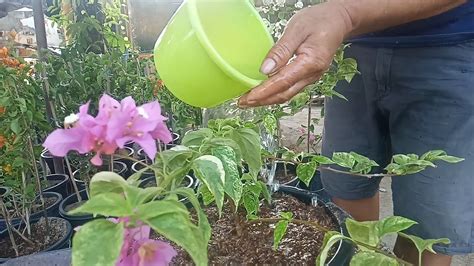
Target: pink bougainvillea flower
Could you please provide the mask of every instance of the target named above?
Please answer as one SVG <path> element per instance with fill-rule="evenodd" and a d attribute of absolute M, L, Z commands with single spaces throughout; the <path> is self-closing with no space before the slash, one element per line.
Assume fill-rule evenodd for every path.
<path fill-rule="evenodd" d="M 129 96 L 121 101 L 121 108 L 109 118 L 107 138 L 110 141 L 115 140 L 116 144 L 121 148 L 128 142 L 132 141 L 140 145 L 148 156 L 150 158 L 155 158 L 157 150 L 155 138 L 167 143 L 171 140 L 171 135 L 164 122 L 167 119 L 161 115 L 161 109 L 159 103 L 156 101 L 137 107 L 134 100 Z M 157 128 L 165 128 L 165 133 L 162 129 L 162 134 L 153 134 Z"/>
<path fill-rule="evenodd" d="M 177 254 L 177 253 L 171 245 L 165 242 L 161 241 L 148 239 L 141 242 L 137 252 L 133 257 L 133 266 L 164 266 L 169 265 L 171 261 Z"/>
<path fill-rule="evenodd" d="M 77 114 L 69 116 L 65 119 L 66 124 L 73 127 L 65 129 L 55 129 L 46 139 L 43 146 L 48 149 L 50 153 L 56 156 L 63 157 L 71 150 L 74 150 L 82 154 L 90 152 L 92 143 L 90 139 L 91 137 L 87 127 L 95 125 L 93 118 L 87 114 L 89 103 L 86 103 L 80 107 L 80 112 Z"/>
<path fill-rule="evenodd" d="M 125 143 L 133 141 L 140 145 L 148 156 L 153 159 L 156 155 L 157 150 L 156 143 L 157 139 L 165 143 L 171 141 L 171 134 L 163 121 L 167 119 L 161 115 L 161 109 L 159 103 L 156 101 L 137 107 L 135 101 L 130 97 L 125 98 L 120 102 L 105 94 L 99 100 L 98 116 L 94 117 L 88 114 L 88 103 L 80 107 L 80 112 L 67 117 L 65 120 L 65 129 L 58 129 L 50 134 L 43 145 L 46 148 L 55 156 L 64 157 L 69 151 L 74 150 L 82 154 L 92 152 L 96 153 L 91 160 L 92 164 L 97 165 L 102 165 L 101 155 L 105 154 L 109 155 L 114 154 L 118 147 L 123 148 Z"/>
<path fill-rule="evenodd" d="M 165 242 L 150 239 L 149 236 L 151 230 L 149 226 L 145 225 L 138 221 L 136 227 L 129 227 L 129 218 L 125 217 L 124 218 L 114 219 L 108 219 L 111 221 L 117 223 L 123 221 L 126 227 L 124 235 L 124 240 L 122 246 L 120 255 L 116 263 L 116 266 L 146 266 L 155 265 L 153 266 L 167 265 L 171 262 L 172 258 L 178 254 L 175 251 L 172 246 Z"/>

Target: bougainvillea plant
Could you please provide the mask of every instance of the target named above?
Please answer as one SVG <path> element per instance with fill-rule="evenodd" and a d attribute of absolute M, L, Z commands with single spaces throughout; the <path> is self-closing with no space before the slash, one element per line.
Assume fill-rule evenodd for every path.
<path fill-rule="evenodd" d="M 157 101 L 151 102 L 137 107 L 133 98 L 128 97 L 119 102 L 108 95 L 104 94 L 99 101 L 99 109 L 96 117 L 91 116 L 88 112 L 89 102 L 80 107 L 79 113 L 68 116 L 65 120 L 66 129 L 57 129 L 49 135 L 43 145 L 54 155 L 60 157 L 64 157 L 69 151 L 74 150 L 81 154 L 94 152 L 95 156 L 91 159 L 91 163 L 98 166 L 102 165 L 102 154 L 113 155 L 118 148 L 123 148 L 126 143 L 132 141 L 140 145 L 150 158 L 154 158 L 156 154 L 157 150 L 156 140 L 160 140 L 165 143 L 169 143 L 172 139 L 171 135 L 164 121 L 167 119 L 161 115 L 161 108 Z"/>

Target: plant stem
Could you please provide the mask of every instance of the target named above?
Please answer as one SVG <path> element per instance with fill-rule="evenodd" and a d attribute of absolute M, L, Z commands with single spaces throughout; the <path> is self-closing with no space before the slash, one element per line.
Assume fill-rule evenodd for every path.
<path fill-rule="evenodd" d="M 82 197 L 80 195 L 75 178 L 74 179 L 72 169 L 70 163 L 70 162 L 67 156 L 64 157 L 66 164 L 66 165 L 68 169 L 69 174 L 69 178 L 72 183 L 75 195 L 76 195 L 78 202 L 80 202 L 82 201 Z"/>
<path fill-rule="evenodd" d="M 311 152 L 310 151 L 310 137 L 311 133 L 310 128 L 311 124 L 312 100 L 312 95 L 310 91 L 309 96 L 308 108 L 307 125 L 307 153 Z"/>
<path fill-rule="evenodd" d="M 353 243 L 357 245 L 371 250 L 375 252 L 391 258 L 395 260 L 403 265 L 414 265 L 404 260 L 399 258 L 394 255 L 367 244 L 357 241 L 353 239 L 350 239 Z M 332 230 L 323 226 L 315 222 L 303 220 L 295 219 L 291 219 L 291 223 L 310 226 L 317 229 L 322 232 L 326 233 Z M 282 220 L 286 220 L 283 218 L 262 218 L 255 220 L 249 222 L 251 223 L 256 223 L 260 222 L 271 223 L 276 223 Z"/>
<path fill-rule="evenodd" d="M 365 174 L 355 173 L 339 170 L 330 167 L 326 167 L 322 166 L 318 168 L 319 171 L 324 170 L 333 171 L 331 172 L 339 173 L 343 174 L 356 176 L 368 178 L 379 177 L 392 177 L 397 176 L 399 175 L 387 174 L 380 173 L 378 174 Z"/>
<path fill-rule="evenodd" d="M 43 215 L 45 219 L 45 226 L 47 231 L 49 231 L 50 230 L 48 217 L 47 214 L 46 210 L 44 197 L 38 170 L 35 159 L 34 152 L 33 144 L 31 138 L 31 137 L 28 133 L 27 139 L 30 152 L 33 162 L 33 167 L 35 180 L 37 184 L 38 191 L 41 204 L 42 212 Z M 49 235 L 47 235 L 46 239 L 49 239 Z"/>
<path fill-rule="evenodd" d="M 113 155 L 118 158 L 123 159 L 132 160 L 130 161 L 136 162 L 146 167 L 150 168 L 150 166 L 143 162 L 132 157 L 122 155 L 118 154 Z"/>
<path fill-rule="evenodd" d="M 364 174 L 348 172 L 348 171 L 339 170 L 329 167 L 324 166 L 320 166 L 317 170 L 321 172 L 323 170 L 331 171 L 337 173 L 362 177 L 368 178 L 379 177 L 395 177 L 400 175 L 392 174 L 386 174 L 382 173 L 376 174 Z M 297 164 L 295 165 L 302 163 L 298 161 L 297 161 L 280 158 L 269 156 L 271 157 L 266 157 L 265 159 L 269 160 L 273 160 L 290 163 Z"/>
<path fill-rule="evenodd" d="M 2 214 L 5 219 L 6 225 L 11 243 L 12 243 L 12 247 L 14 250 L 17 257 L 19 256 L 18 247 L 16 243 L 13 235 L 12 228 L 10 221 L 11 221 L 10 216 L 7 210 L 3 201 L 3 197 L 1 195 L 0 197 L 0 201 Z"/>

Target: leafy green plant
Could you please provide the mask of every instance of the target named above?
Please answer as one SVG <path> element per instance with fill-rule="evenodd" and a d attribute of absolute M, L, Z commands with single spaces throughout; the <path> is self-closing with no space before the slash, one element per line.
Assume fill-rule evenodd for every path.
<path fill-rule="evenodd" d="M 449 244 L 449 239 L 424 239 L 401 232 L 418 223 L 404 217 L 392 216 L 379 221 L 359 222 L 348 218 L 345 223 L 349 236 L 346 236 L 339 232 L 332 231 L 314 222 L 294 219 L 291 214 L 282 212 L 278 218 L 257 219 L 264 222 L 276 223 L 274 233 L 274 248 L 277 248 L 286 231 L 289 223 L 307 224 L 322 232 L 326 233 L 322 249 L 317 259 L 316 265 L 324 265 L 332 247 L 341 241 L 349 241 L 357 247 L 358 251 L 351 261 L 351 265 L 392 265 L 407 264 L 406 262 L 381 249 L 381 239 L 388 234 L 397 234 L 412 241 L 419 251 L 419 266 L 424 251 L 435 253 L 432 247 L 435 244 Z M 448 155 L 440 149 L 427 152 L 420 156 L 415 154 L 401 155 L 394 155 L 389 165 L 384 169 L 386 173 L 371 174 L 375 167 L 380 167 L 375 161 L 354 152 L 335 152 L 331 158 L 320 155 L 307 154 L 303 153 L 299 154 L 289 151 L 283 154 L 282 159 L 298 164 L 297 173 L 301 181 L 308 185 L 316 170 L 323 171 L 329 171 L 356 176 L 353 178 L 392 177 L 417 173 L 429 167 L 436 167 L 435 163 L 441 161 L 449 163 L 458 163 L 464 159 Z M 344 170 L 336 169 L 326 165 L 336 165 Z M 308 162 L 302 162 L 300 158 L 306 158 Z"/>
<path fill-rule="evenodd" d="M 3 196 L 2 217 L 9 223 L 9 217 L 20 218 L 26 223 L 27 235 L 30 235 L 29 215 L 33 204 L 36 203 L 36 193 L 39 193 L 42 207 L 44 211 L 44 200 L 42 194 L 40 175 L 36 161 L 41 150 L 36 144 L 37 138 L 41 138 L 48 127 L 43 110 L 44 102 L 41 97 L 42 93 L 41 88 L 34 78 L 32 70 L 22 61 L 9 54 L 7 48 L 2 48 L 3 53 L 0 57 L 0 165 L 0 182 L 2 186 L 10 188 L 11 192 L 7 196 Z M 25 234 L 13 229 L 12 230 L 27 240 Z M 18 249 L 13 242 L 14 251 L 18 254 Z"/>

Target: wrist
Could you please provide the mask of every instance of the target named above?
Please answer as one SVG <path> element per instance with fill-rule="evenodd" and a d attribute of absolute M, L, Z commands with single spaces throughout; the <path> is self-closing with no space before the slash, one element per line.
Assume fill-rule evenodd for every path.
<path fill-rule="evenodd" d="M 356 30 L 357 32 L 357 28 L 360 24 L 359 20 L 357 16 L 350 6 L 344 1 L 340 1 L 334 0 L 336 1 L 332 1 L 326 2 L 326 3 L 334 14 L 338 14 L 337 15 L 341 22 L 343 22 L 344 35 L 344 39 L 346 39 L 352 36 Z"/>

